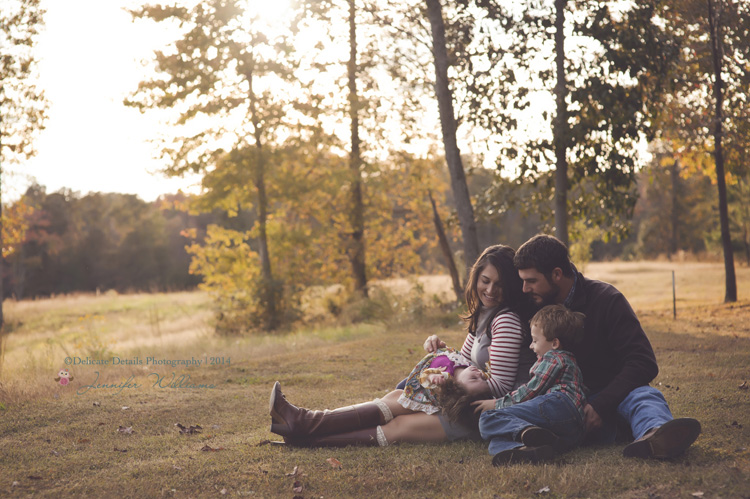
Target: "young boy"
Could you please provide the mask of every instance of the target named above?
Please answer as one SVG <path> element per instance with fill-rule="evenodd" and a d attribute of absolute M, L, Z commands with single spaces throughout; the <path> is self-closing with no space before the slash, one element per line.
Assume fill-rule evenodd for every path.
<path fill-rule="evenodd" d="M 573 355 L 565 348 L 583 338 L 584 314 L 574 312 L 561 305 L 550 305 L 541 309 L 530 321 L 532 341 L 530 347 L 537 356 L 537 361 L 530 370 L 531 380 L 503 398 L 473 402 L 477 411 L 482 411 L 478 427 L 483 438 L 490 441 L 489 448 L 495 466 L 513 462 L 539 462 L 580 444 L 584 434 L 584 422 L 585 388 L 582 382 L 582 375 Z"/>

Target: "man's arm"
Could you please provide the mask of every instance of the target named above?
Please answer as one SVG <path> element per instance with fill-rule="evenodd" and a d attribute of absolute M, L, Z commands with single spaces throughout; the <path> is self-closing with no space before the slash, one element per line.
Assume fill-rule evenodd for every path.
<path fill-rule="evenodd" d="M 606 339 L 607 352 L 596 352 L 607 357 L 598 360 L 602 362 L 620 363 L 620 370 L 614 377 L 589 403 L 599 417 L 608 417 L 614 414 L 618 406 L 631 391 L 640 386 L 648 385 L 658 374 L 658 368 L 652 347 L 635 313 L 623 295 L 612 288 L 615 292 L 606 300 L 594 300 L 593 306 L 602 307 L 597 315 L 600 319 L 596 326 Z"/>

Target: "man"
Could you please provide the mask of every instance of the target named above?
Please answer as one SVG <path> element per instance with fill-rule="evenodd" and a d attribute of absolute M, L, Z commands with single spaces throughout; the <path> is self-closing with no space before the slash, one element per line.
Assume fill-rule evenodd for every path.
<path fill-rule="evenodd" d="M 523 291 L 539 306 L 550 304 L 562 304 L 571 309 L 585 314 L 585 339 L 571 348 L 583 374 L 584 382 L 590 391 L 588 403 L 584 408 L 585 423 L 590 439 L 600 442 L 614 442 L 617 419 L 628 422 L 635 440 L 624 448 L 623 455 L 627 457 L 656 458 L 673 458 L 684 452 L 697 438 L 701 430 L 700 422 L 691 418 L 674 419 L 662 393 L 648 385 L 659 373 L 653 349 L 634 312 L 625 297 L 610 284 L 586 278 L 576 270 L 570 260 L 567 247 L 560 240 L 548 235 L 536 235 L 519 248 L 513 261 L 523 282 Z"/>

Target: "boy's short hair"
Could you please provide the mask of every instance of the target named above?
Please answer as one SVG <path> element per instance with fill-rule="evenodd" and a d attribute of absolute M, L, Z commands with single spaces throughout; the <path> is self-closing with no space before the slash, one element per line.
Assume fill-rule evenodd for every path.
<path fill-rule="evenodd" d="M 560 268 L 564 276 L 569 277 L 574 277 L 574 269 L 570 259 L 568 249 L 566 245 L 558 239 L 553 236 L 544 234 L 540 234 L 531 238 L 519 248 L 514 257 L 514 264 L 517 269 L 522 270 L 533 268 L 549 278 L 549 276 L 555 268 Z"/>
<path fill-rule="evenodd" d="M 551 341 L 557 338 L 560 342 L 562 346 L 575 344 L 583 340 L 584 334 L 584 324 L 585 314 L 573 311 L 562 305 L 557 304 L 545 306 L 534 315 L 530 322 L 530 326 L 539 327 L 547 340 Z"/>

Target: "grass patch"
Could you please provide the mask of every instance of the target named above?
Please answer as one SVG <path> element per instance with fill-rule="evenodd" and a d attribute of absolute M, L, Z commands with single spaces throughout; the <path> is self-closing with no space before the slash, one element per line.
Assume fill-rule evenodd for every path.
<path fill-rule="evenodd" d="M 663 391 L 675 416 L 694 416 L 702 422 L 703 434 L 686 455 L 672 462 L 628 460 L 621 456 L 622 445 L 581 448 L 543 466 L 518 465 L 493 469 L 484 443 L 468 442 L 434 445 L 403 444 L 386 448 L 290 449 L 269 444 L 268 397 L 273 381 L 280 380 L 291 402 L 316 408 L 334 407 L 383 395 L 402 379 L 422 356 L 421 343 L 428 334 L 436 333 L 458 348 L 464 335 L 454 316 L 425 309 L 419 320 L 304 328 L 283 334 L 230 338 L 211 335 L 209 301 L 200 293 L 104 297 L 63 297 L 52 300 L 5 304 L 19 325 L 6 338 L 5 362 L 0 381 L 0 496 L 67 497 L 71 496 L 170 497 L 240 496 L 259 497 L 614 497 L 631 498 L 654 497 L 748 497 L 750 488 L 750 390 L 741 387 L 750 380 L 750 299 L 731 305 L 719 304 L 721 296 L 706 296 L 706 271 L 683 283 L 684 294 L 696 297 L 672 319 L 670 298 L 665 305 L 648 298 L 664 275 L 659 269 L 641 272 L 639 262 L 632 273 L 603 268 L 602 276 L 615 275 L 632 300 L 653 343 L 661 369 L 654 384 Z M 106 345 L 105 358 L 115 355 L 144 364 L 69 366 L 74 380 L 65 387 L 54 381 L 68 354 L 84 356 L 88 346 L 75 343 L 86 339 Z M 163 387 L 154 380 L 171 378 L 188 377 L 190 386 L 211 385 L 215 388 Z M 173 361 L 202 360 L 202 365 L 145 365 L 147 357 Z M 176 424 L 202 426 L 200 433 L 182 434 Z M 81 389 L 94 382 L 97 371 L 99 383 L 122 387 Z M 334 457 L 343 465 L 335 470 L 326 459 Z M 587 273 L 595 276 L 598 264 L 588 264 Z M 658 283 L 643 276 L 657 276 Z"/>

